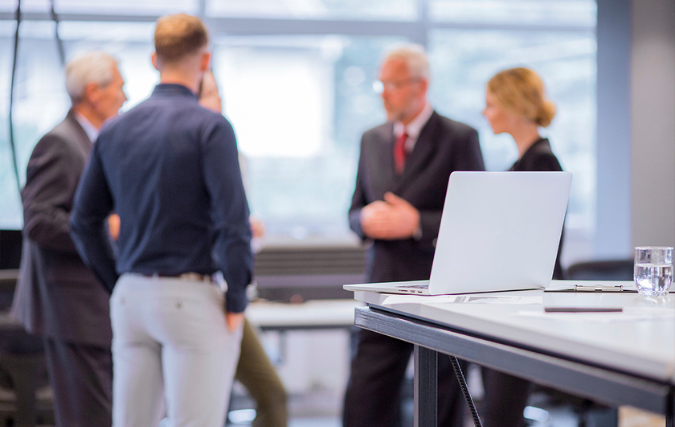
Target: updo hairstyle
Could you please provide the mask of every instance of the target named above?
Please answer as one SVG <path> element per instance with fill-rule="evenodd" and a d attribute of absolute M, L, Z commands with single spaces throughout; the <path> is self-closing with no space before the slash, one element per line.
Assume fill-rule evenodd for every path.
<path fill-rule="evenodd" d="M 546 97 L 544 84 L 541 78 L 535 71 L 522 67 L 500 71 L 487 82 L 487 89 L 497 100 L 502 107 L 531 121 L 542 127 L 546 127 L 550 125 L 556 113 L 556 105 Z"/>

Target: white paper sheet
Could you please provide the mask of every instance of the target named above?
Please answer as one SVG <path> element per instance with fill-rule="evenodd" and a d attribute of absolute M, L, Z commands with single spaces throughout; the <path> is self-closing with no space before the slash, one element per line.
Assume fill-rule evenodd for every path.
<path fill-rule="evenodd" d="M 597 323 L 609 323 L 629 321 L 658 321 L 675 319 L 675 310 L 668 308 L 649 308 L 627 307 L 621 312 L 587 313 L 550 313 L 544 312 L 543 308 L 536 310 L 521 310 L 514 314 L 514 316 L 552 319 L 584 323 L 592 322 Z"/>

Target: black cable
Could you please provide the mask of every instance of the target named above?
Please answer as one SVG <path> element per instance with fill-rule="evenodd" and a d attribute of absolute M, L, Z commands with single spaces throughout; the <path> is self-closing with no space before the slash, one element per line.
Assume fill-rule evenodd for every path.
<path fill-rule="evenodd" d="M 482 424 L 472 398 L 469 392 L 467 384 L 464 376 L 458 362 L 457 358 L 454 356 L 449 356 L 451 361 L 452 367 L 460 385 L 460 387 L 471 412 L 475 427 L 482 427 Z"/>
<path fill-rule="evenodd" d="M 13 165 L 18 192 L 21 193 L 21 187 L 19 175 L 18 161 L 14 136 L 13 107 L 15 82 L 18 59 L 19 34 L 22 17 L 21 14 L 21 0 L 18 0 L 15 16 L 16 24 L 16 29 L 14 37 L 14 48 L 11 75 L 9 107 L 9 138 L 12 155 Z M 59 21 L 55 11 L 54 0 L 51 0 L 51 16 L 55 23 L 55 34 L 61 65 L 65 64 L 65 54 L 62 41 L 59 36 L 58 29 L 59 25 Z"/>
<path fill-rule="evenodd" d="M 62 41 L 59 35 L 59 20 L 57 15 L 55 11 L 55 0 L 51 0 L 51 10 L 50 10 L 52 18 L 55 24 L 55 37 L 59 54 L 60 60 L 62 65 L 65 65 L 65 53 Z"/>
<path fill-rule="evenodd" d="M 16 181 L 19 194 L 21 193 L 21 186 L 19 176 L 18 162 L 14 138 L 13 119 L 13 98 L 18 54 L 19 34 L 21 19 L 21 0 L 18 0 L 16 12 L 16 29 L 14 39 L 14 48 L 10 88 L 9 111 L 9 138 Z"/>

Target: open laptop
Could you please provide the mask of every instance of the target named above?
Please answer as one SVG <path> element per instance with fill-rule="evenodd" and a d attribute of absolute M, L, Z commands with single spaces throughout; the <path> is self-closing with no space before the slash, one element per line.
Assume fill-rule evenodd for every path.
<path fill-rule="evenodd" d="M 430 279 L 426 281 L 396 282 L 353 285 L 343 285 L 344 289 L 352 291 L 363 290 L 390 293 L 433 295 L 514 290 L 537 289 L 546 287 L 551 280 L 565 216 L 573 174 L 566 172 L 457 172 L 451 173 L 444 206 Z"/>

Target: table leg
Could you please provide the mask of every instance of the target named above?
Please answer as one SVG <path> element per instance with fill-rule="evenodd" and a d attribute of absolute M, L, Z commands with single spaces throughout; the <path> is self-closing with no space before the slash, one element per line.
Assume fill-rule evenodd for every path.
<path fill-rule="evenodd" d="M 666 420 L 665 427 L 675 427 L 675 391 L 671 391 L 670 396 L 669 396 L 667 405 L 666 416 Z"/>
<path fill-rule="evenodd" d="M 437 389 L 438 367 L 438 352 L 421 346 L 414 345 L 414 427 L 437 427 Z"/>

